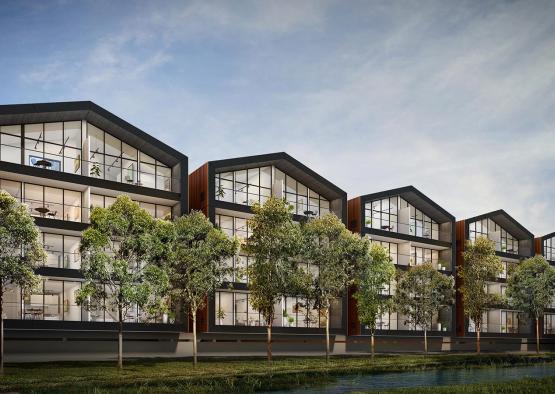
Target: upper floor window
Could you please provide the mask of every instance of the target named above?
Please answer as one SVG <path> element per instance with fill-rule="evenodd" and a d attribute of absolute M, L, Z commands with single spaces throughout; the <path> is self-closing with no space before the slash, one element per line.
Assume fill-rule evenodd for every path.
<path fill-rule="evenodd" d="M 544 239 L 543 242 L 544 257 L 548 260 L 553 261 L 555 261 L 555 237 L 551 237 L 553 238 Z"/>
<path fill-rule="evenodd" d="M 0 160 L 2 161 L 16 163 L 21 163 L 21 125 L 14 125 L 12 126 L 0 126 Z"/>
<path fill-rule="evenodd" d="M 13 181 L 4 180 L 0 180 L 0 188 L 7 191 L 11 195 L 27 205 L 30 213 L 33 216 L 70 221 L 81 222 L 82 209 L 81 192 L 70 190 Z"/>
<path fill-rule="evenodd" d="M 518 239 L 513 236 L 494 221 L 488 218 L 479 220 L 469 223 L 469 241 L 474 242 L 479 236 L 484 236 L 495 242 L 497 252 L 498 251 L 515 254 L 518 254 L 519 248 L 519 244 Z"/>
<path fill-rule="evenodd" d="M 81 261 L 79 249 L 81 240 L 81 237 L 49 233 L 42 233 L 42 240 L 47 256 L 44 262 L 44 266 L 57 268 L 80 269 L 81 267 L 80 263 Z"/>
<path fill-rule="evenodd" d="M 436 240 L 439 239 L 439 224 L 420 210 L 416 208 L 399 196 L 385 198 L 374 200 L 365 204 L 365 212 L 364 225 L 368 227 L 388 231 L 397 232 Z"/>
<path fill-rule="evenodd" d="M 90 139 L 90 175 L 108 180 L 163 190 L 171 191 L 171 169 L 158 161 L 133 147 L 105 132 L 92 124 L 88 124 L 88 135 Z"/>
<path fill-rule="evenodd" d="M 269 166 L 264 167 L 217 173 L 215 177 L 216 200 L 231 202 L 244 205 L 251 205 L 256 202 L 263 203 L 274 194 L 284 198 L 293 208 L 293 213 L 305 216 L 309 215 L 320 216 L 330 212 L 330 202 L 326 199 L 300 182 L 274 167 Z"/>

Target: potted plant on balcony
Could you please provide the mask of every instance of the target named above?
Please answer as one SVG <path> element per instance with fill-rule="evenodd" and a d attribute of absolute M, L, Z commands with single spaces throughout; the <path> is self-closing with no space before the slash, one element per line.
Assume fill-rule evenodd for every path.
<path fill-rule="evenodd" d="M 101 175 L 101 169 L 99 164 L 97 163 L 93 163 L 90 170 L 90 175 L 96 177 L 100 177 Z"/>
<path fill-rule="evenodd" d="M 221 322 L 224 318 L 225 320 L 226 315 L 222 308 L 220 308 L 222 307 L 218 308 L 217 313 L 216 315 L 219 322 L 221 325 Z"/>
<path fill-rule="evenodd" d="M 216 195 L 217 197 L 221 198 L 225 197 L 226 192 L 225 191 L 220 184 L 217 188 Z"/>

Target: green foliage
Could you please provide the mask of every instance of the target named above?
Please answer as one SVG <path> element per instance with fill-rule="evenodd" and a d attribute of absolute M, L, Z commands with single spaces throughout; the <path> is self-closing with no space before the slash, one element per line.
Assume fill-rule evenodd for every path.
<path fill-rule="evenodd" d="M 212 294 L 216 288 L 220 287 L 226 275 L 232 272 L 232 268 L 225 264 L 226 259 L 232 258 L 237 252 L 239 244 L 237 239 L 229 239 L 221 229 L 214 227 L 202 212 L 195 211 L 179 218 L 173 223 L 172 235 L 168 237 L 172 239 L 167 266 L 170 279 L 172 297 L 181 300 L 188 309 L 190 313 L 194 313 L 205 306 L 206 297 Z"/>
<path fill-rule="evenodd" d="M 394 297 L 395 307 L 397 311 L 406 316 L 408 323 L 423 327 L 425 331 L 431 325 L 434 315 L 439 311 L 440 307 L 449 305 L 453 303 L 454 295 L 454 283 L 453 278 L 440 273 L 429 263 L 412 267 L 407 271 L 398 273 L 396 293 Z"/>
<path fill-rule="evenodd" d="M 459 278 L 463 281 L 458 291 L 462 294 L 464 309 L 464 314 L 474 321 L 478 332 L 481 329 L 483 314 L 489 309 L 501 303 L 503 299 L 497 294 L 491 294 L 487 292 L 487 281 L 495 281 L 503 269 L 502 263 L 495 251 L 495 243 L 486 237 L 482 236 L 476 239 L 474 243 L 468 242 L 464 252 L 464 265 L 456 267 Z"/>
<path fill-rule="evenodd" d="M 311 286 L 307 287 L 308 293 L 307 295 L 316 308 L 325 309 L 329 308 L 334 299 L 341 297 L 347 285 L 351 283 L 355 273 L 368 259 L 369 241 L 361 238 L 347 230 L 341 220 L 333 212 L 322 217 L 311 220 L 302 226 L 303 240 L 303 249 L 302 253 L 303 261 L 317 268 L 317 273 L 311 277 Z"/>
<path fill-rule="evenodd" d="M 555 297 L 555 268 L 548 263 L 542 256 L 538 255 L 520 262 L 510 274 L 507 283 L 506 295 L 511 306 L 526 313 L 532 318 L 536 319 L 544 315 L 544 311 Z"/>
<path fill-rule="evenodd" d="M 276 314 L 275 305 L 285 296 L 300 293 L 306 284 L 306 275 L 298 263 L 297 257 L 301 251 L 302 245 L 302 236 L 300 227 L 292 221 L 291 208 L 284 200 L 271 197 L 262 205 L 257 203 L 252 206 L 254 214 L 253 218 L 249 220 L 249 225 L 252 230 L 252 234 L 244 247 L 245 251 L 254 257 L 248 269 L 249 280 L 250 300 L 252 306 L 260 312 L 270 326 Z"/>
<path fill-rule="evenodd" d="M 39 240 L 40 233 L 28 211 L 26 206 L 21 204 L 6 192 L 0 190 L 0 302 L 7 286 L 14 285 L 19 287 L 26 291 L 32 290 L 39 282 L 39 278 L 34 272 L 34 268 L 46 258 L 46 254 Z"/>
<path fill-rule="evenodd" d="M 358 272 L 356 280 L 357 290 L 354 296 L 357 301 L 358 316 L 361 323 L 368 326 L 371 333 L 375 333 L 377 319 L 384 313 L 392 309 L 393 305 L 393 299 L 383 295 L 382 290 L 391 283 L 395 276 L 396 270 L 387 250 L 381 246 L 373 244 L 370 250 L 370 258 L 367 262 Z"/>
<path fill-rule="evenodd" d="M 157 236 L 166 225 L 163 221 L 154 219 L 127 196 L 120 196 L 110 208 L 93 208 L 91 215 L 91 225 L 82 234 L 81 251 L 82 255 L 81 268 L 86 281 L 77 294 L 77 303 L 91 310 L 104 309 L 117 312 L 121 321 L 126 319 L 136 305 L 151 315 L 167 311 L 165 300 L 169 287 L 169 278 L 165 271 L 152 263 L 161 251 L 160 241 Z"/>

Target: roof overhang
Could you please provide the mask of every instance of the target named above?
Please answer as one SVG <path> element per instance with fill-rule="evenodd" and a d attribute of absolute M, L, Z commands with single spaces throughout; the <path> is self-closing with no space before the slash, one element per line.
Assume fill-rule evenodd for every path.
<path fill-rule="evenodd" d="M 165 144 L 91 101 L 75 101 L 67 102 L 5 105 L 0 105 L 0 125 L 39 123 L 81 120 L 85 120 L 89 122 L 167 165 L 172 166 L 187 159 L 185 155 Z"/>

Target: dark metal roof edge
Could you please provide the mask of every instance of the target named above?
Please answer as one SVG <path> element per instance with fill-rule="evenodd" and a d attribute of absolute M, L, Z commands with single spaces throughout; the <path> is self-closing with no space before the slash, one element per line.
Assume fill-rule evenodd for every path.
<path fill-rule="evenodd" d="M 141 139 L 150 144 L 155 146 L 171 155 L 180 162 L 188 158 L 187 156 L 159 140 L 95 103 L 91 101 L 69 101 L 67 102 L 33 103 L 23 104 L 14 104 L 0 105 L 0 115 L 10 115 L 25 114 L 47 112 L 53 112 L 86 111 L 93 112 L 122 128 L 134 134 Z"/>

